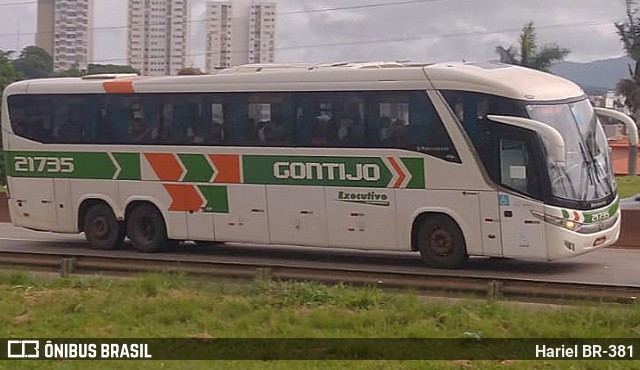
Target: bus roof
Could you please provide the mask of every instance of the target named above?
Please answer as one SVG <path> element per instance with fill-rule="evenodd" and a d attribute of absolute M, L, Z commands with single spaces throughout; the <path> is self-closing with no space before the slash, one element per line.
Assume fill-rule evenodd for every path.
<path fill-rule="evenodd" d="M 441 90 L 463 90 L 480 92 L 517 99 L 540 101 L 567 99 L 583 96 L 584 92 L 579 86 L 571 81 L 555 75 L 527 68 L 494 62 L 485 62 L 483 63 L 446 63 L 436 64 L 425 67 L 426 72 L 434 88 Z"/>
<path fill-rule="evenodd" d="M 390 62 L 346 62 L 344 63 L 322 64 L 298 63 L 294 64 L 250 64 L 224 69 L 213 75 L 144 77 L 129 75 L 106 75 L 81 78 L 53 78 L 22 81 L 9 86 L 4 94 L 37 93 L 101 93 L 208 92 L 332 91 L 391 90 L 424 90 L 429 89 L 474 91 L 522 100 L 539 101 L 559 100 L 583 96 L 584 92 L 575 83 L 557 76 L 526 68 L 497 63 L 451 63 L 429 64 Z"/>

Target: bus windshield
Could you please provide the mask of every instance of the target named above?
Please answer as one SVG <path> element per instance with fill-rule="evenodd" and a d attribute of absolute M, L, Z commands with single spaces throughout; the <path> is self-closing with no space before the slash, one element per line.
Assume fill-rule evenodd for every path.
<path fill-rule="evenodd" d="M 585 99 L 574 103 L 527 105 L 527 112 L 531 118 L 548 124 L 555 128 L 564 137 L 566 158 L 564 165 L 559 165 L 548 159 L 547 163 L 553 197 L 577 201 L 594 201 L 603 199 L 614 193 L 616 187 L 611 167 L 608 145 L 603 130 L 589 101 Z"/>

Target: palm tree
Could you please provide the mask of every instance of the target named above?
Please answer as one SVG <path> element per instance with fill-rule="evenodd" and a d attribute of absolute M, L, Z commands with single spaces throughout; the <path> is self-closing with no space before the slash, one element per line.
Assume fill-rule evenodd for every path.
<path fill-rule="evenodd" d="M 637 124 L 640 120 L 640 62 L 640 31 L 640 14 L 635 0 L 626 0 L 626 6 L 627 20 L 621 23 L 614 23 L 623 44 L 623 48 L 627 55 L 635 61 L 634 69 L 629 64 L 629 78 L 622 79 L 617 83 L 616 90 L 626 98 L 626 104 L 632 113 Z"/>
<path fill-rule="evenodd" d="M 550 45 L 546 45 L 538 49 L 537 42 L 537 35 L 532 22 L 528 22 L 522 29 L 519 39 L 519 52 L 513 45 L 506 48 L 502 46 L 497 46 L 495 50 L 500 57 L 500 62 L 509 64 L 518 65 L 544 71 L 548 71 L 552 64 L 562 61 L 570 52 L 568 49 L 560 47 L 554 44 Z"/>

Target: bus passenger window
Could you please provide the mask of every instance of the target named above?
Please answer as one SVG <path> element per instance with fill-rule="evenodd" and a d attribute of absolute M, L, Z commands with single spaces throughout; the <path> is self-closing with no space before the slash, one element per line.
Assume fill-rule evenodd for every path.
<path fill-rule="evenodd" d="M 293 142 L 293 134 L 294 122 L 296 118 L 294 107 L 291 100 L 291 94 L 252 94 L 249 98 L 247 127 L 248 131 L 248 145 L 271 146 L 290 146 Z"/>
<path fill-rule="evenodd" d="M 415 91 L 400 91 L 396 92 L 375 92 L 367 93 L 367 110 L 370 123 L 367 140 L 369 146 L 376 146 L 386 148 L 395 148 L 416 151 L 431 155 L 452 162 L 460 163 L 459 157 L 443 124 L 425 92 Z"/>
<path fill-rule="evenodd" d="M 403 148 L 408 148 L 408 130 L 411 123 L 409 116 L 409 104 L 405 101 L 392 101 L 398 99 L 404 99 L 400 96 L 398 97 L 385 97 L 379 103 L 379 113 L 380 131 L 379 136 L 380 142 L 384 147 Z"/>
<path fill-rule="evenodd" d="M 223 104 L 219 103 L 211 103 L 205 105 L 204 116 L 203 114 L 204 130 L 204 144 L 210 145 L 223 143 L 225 138 L 224 125 L 225 120 L 224 117 Z"/>
<path fill-rule="evenodd" d="M 311 145 L 318 147 L 362 147 L 366 145 L 366 126 L 364 112 L 364 101 L 360 93 L 315 93 L 311 96 L 310 105 L 307 109 L 311 110 L 312 121 L 311 126 Z"/>

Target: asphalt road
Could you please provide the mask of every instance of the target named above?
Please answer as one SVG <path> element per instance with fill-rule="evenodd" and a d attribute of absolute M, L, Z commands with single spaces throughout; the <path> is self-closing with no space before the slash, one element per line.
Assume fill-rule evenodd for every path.
<path fill-rule="evenodd" d="M 437 272 L 441 274 L 453 276 L 476 276 L 502 278 L 520 278 L 536 280 L 634 286 L 640 287 L 640 250 L 620 249 L 604 249 L 566 260 L 549 262 L 503 259 L 471 258 L 466 268 L 459 270 L 431 270 L 424 266 L 417 253 L 393 252 L 385 252 L 281 246 L 264 246 L 241 244 L 222 244 L 206 247 L 187 244 L 171 252 L 151 254 L 142 254 L 132 250 L 127 245 L 123 250 L 111 251 L 98 251 L 89 249 L 82 235 L 63 235 L 24 230 L 5 223 L 0 223 L 0 251 L 8 251 L 34 253 L 44 252 L 58 254 L 62 256 L 78 256 L 82 255 L 131 257 L 151 260 L 236 262 L 290 266 L 331 266 L 340 268 L 376 271 L 406 271 L 420 273 Z"/>

